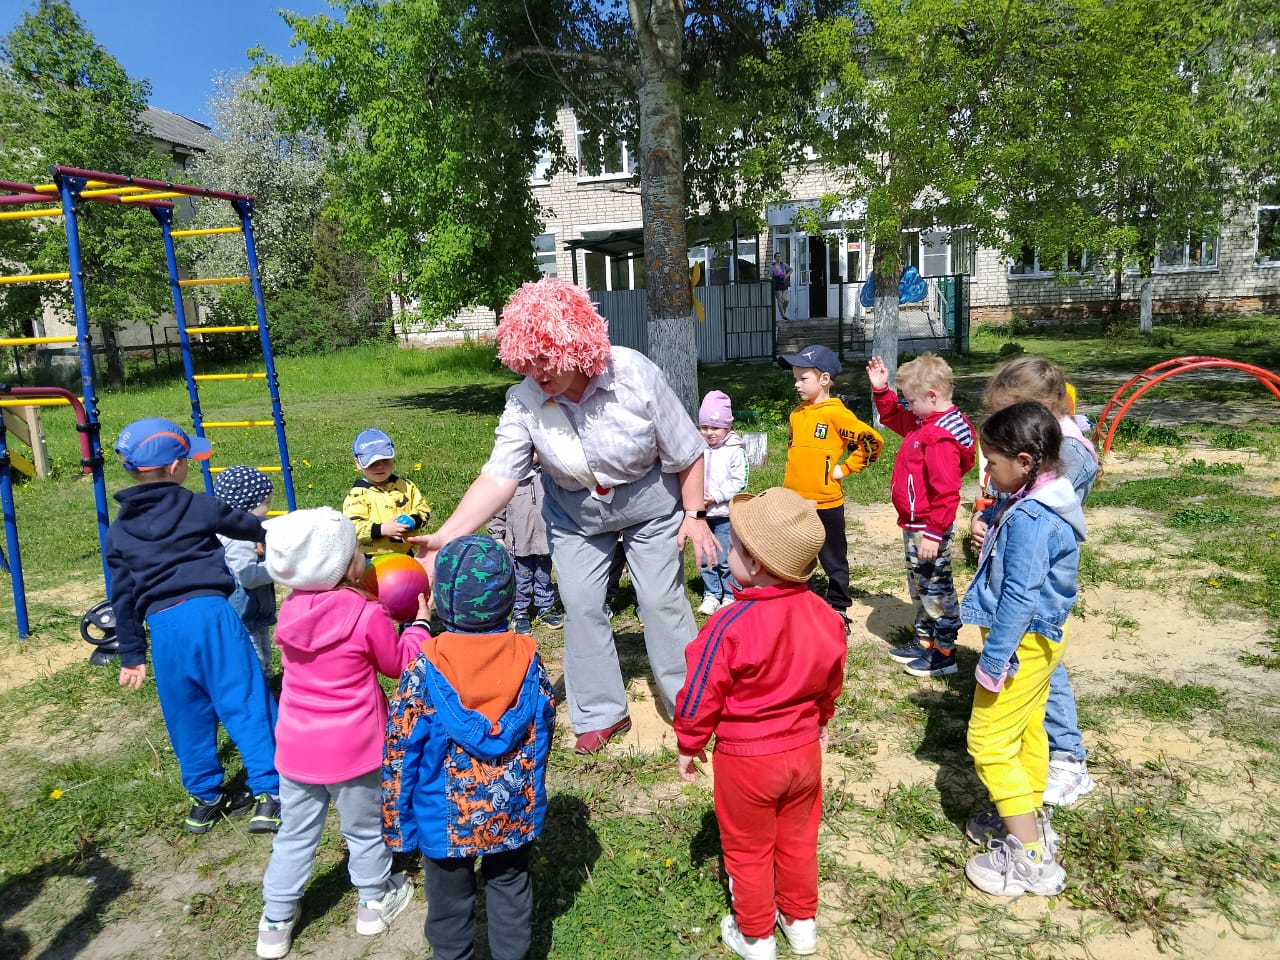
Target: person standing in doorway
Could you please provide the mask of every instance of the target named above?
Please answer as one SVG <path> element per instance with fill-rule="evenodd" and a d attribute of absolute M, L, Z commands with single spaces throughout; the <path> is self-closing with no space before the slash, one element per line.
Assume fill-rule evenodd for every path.
<path fill-rule="evenodd" d="M 788 311 L 792 271 L 789 265 L 785 263 L 781 251 L 775 251 L 772 265 L 770 269 L 774 298 L 781 315 L 781 319 L 785 321 L 790 319 Z"/>

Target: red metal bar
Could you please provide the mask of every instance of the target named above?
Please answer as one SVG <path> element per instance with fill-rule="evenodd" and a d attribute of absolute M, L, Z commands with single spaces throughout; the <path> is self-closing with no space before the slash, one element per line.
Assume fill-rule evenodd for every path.
<path fill-rule="evenodd" d="M 1151 372 L 1163 369 L 1163 371 L 1145 383 L 1121 405 L 1107 433 L 1103 448 L 1103 454 L 1109 453 L 1119 424 L 1134 402 L 1152 387 L 1165 380 L 1184 372 L 1205 369 L 1220 368 L 1231 369 L 1250 374 L 1280 400 L 1280 376 L 1255 365 L 1213 357 L 1185 357 L 1159 363 L 1133 378 L 1115 393 L 1104 411 L 1104 415 L 1128 388 Z M 1098 431 L 1101 432 L 1103 420 L 1100 416 Z"/>
<path fill-rule="evenodd" d="M 0 188 L 15 191 L 21 191 L 29 193 L 36 193 L 34 184 L 4 180 L 0 180 Z"/>
<path fill-rule="evenodd" d="M 16 205 L 40 202 L 47 203 L 58 198 L 43 194 L 28 193 L 26 194 L 12 194 L 0 196 L 0 205 Z"/>
<path fill-rule="evenodd" d="M 171 190 L 189 196 L 195 196 L 229 200 L 243 200 L 252 201 L 252 197 L 242 194 L 196 186 L 125 175 L 112 174 L 58 165 L 53 168 L 54 176 L 74 176 L 111 184 L 146 187 L 159 190 Z"/>
<path fill-rule="evenodd" d="M 13 387 L 3 384 L 0 388 L 0 395 L 7 397 L 51 398 L 55 397 L 65 399 L 72 407 L 78 425 L 82 427 L 89 423 L 83 404 L 74 394 L 65 389 L 53 387 Z M 88 434 L 82 430 L 78 431 L 83 465 L 82 469 L 85 474 L 91 473 L 93 469 L 89 466 L 92 456 Z"/>

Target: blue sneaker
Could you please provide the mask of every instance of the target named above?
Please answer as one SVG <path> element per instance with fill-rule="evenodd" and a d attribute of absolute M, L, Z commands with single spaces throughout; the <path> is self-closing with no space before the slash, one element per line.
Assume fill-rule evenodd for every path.
<path fill-rule="evenodd" d="M 515 633 L 523 635 L 530 635 L 532 632 L 532 626 L 531 621 L 527 613 L 515 614 L 512 621 L 512 628 Z"/>
<path fill-rule="evenodd" d="M 559 630 L 563 628 L 564 622 L 564 617 L 553 608 L 549 607 L 544 610 L 537 613 L 536 620 L 552 630 Z"/>
<path fill-rule="evenodd" d="M 928 656 L 928 649 L 921 646 L 914 638 L 909 644 L 889 650 L 889 656 L 893 660 L 904 665 Z"/>
<path fill-rule="evenodd" d="M 946 654 L 941 654 L 936 648 L 925 651 L 927 655 L 912 661 L 904 666 L 904 671 L 911 675 L 919 677 L 939 677 L 958 673 L 958 665 L 955 657 L 954 650 Z"/>

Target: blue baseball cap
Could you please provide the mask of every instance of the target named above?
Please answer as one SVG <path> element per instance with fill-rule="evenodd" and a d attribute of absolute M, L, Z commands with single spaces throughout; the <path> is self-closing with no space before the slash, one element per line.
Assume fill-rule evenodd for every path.
<path fill-rule="evenodd" d="M 361 432 L 355 439 L 353 443 L 353 454 L 362 468 L 366 468 L 378 461 L 396 458 L 394 444 L 386 433 L 377 429 L 368 429 Z"/>
<path fill-rule="evenodd" d="M 189 436 L 182 428 L 172 421 L 161 418 L 144 418 L 128 425 L 120 432 L 115 445 L 115 452 L 123 458 L 124 468 L 133 471 L 142 471 L 163 468 L 181 458 L 204 460 L 210 456 L 212 443 L 206 438 Z"/>
<path fill-rule="evenodd" d="M 789 367 L 810 367 L 826 373 L 834 377 L 842 372 L 842 367 L 835 352 L 823 345 L 809 345 L 796 354 L 780 355 L 776 359 L 780 366 Z"/>

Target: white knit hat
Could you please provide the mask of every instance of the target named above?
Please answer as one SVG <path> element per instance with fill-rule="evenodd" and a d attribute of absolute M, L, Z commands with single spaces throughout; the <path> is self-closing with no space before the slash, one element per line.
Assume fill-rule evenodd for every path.
<path fill-rule="evenodd" d="M 332 589 L 341 581 L 357 548 L 357 535 L 352 521 L 333 507 L 323 506 L 318 508 L 301 510 L 265 520 L 263 525 L 266 532 L 264 563 L 274 582 L 291 589 L 320 591 Z"/>

